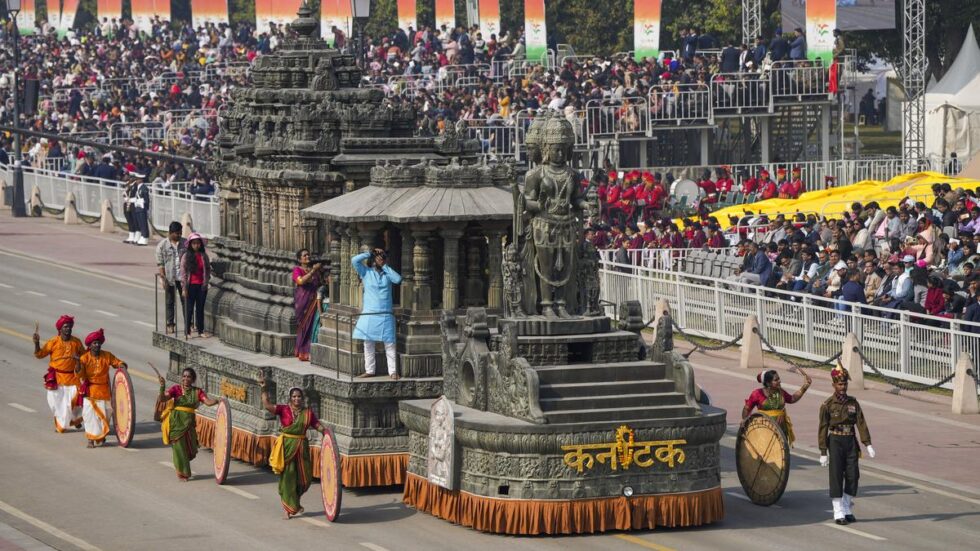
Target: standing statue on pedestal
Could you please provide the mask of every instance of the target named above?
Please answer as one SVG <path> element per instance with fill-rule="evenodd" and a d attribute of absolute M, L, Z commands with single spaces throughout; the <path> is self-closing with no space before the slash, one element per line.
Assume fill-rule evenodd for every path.
<path fill-rule="evenodd" d="M 568 166 L 575 140 L 573 128 L 566 119 L 558 117 L 544 117 L 531 124 L 538 127 L 536 136 L 539 141 L 542 164 L 527 173 L 522 200 L 517 201 L 519 212 L 515 212 L 515 224 L 527 222 L 529 230 L 526 234 L 515 226 L 515 235 L 524 235 L 521 258 L 525 261 L 525 277 L 531 277 L 537 284 L 537 297 L 530 297 L 525 293 L 525 311 L 529 314 L 539 314 L 551 318 L 570 318 L 570 312 L 579 312 L 578 293 L 575 284 L 579 275 L 576 268 L 583 232 L 583 221 L 589 206 L 581 190 L 579 174 Z"/>
<path fill-rule="evenodd" d="M 524 274 L 515 243 L 511 242 L 505 249 L 504 254 L 504 260 L 502 268 L 502 273 L 506 300 L 505 305 L 507 316 L 513 318 L 521 318 L 526 317 L 523 305 L 523 288 Z"/>

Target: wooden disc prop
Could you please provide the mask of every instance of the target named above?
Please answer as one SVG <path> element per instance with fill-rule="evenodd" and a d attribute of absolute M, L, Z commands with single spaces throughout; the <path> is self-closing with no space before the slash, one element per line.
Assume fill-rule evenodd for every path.
<path fill-rule="evenodd" d="M 135 430 L 135 397 L 133 384 L 130 376 L 125 369 L 117 369 L 114 375 L 112 389 L 113 423 L 119 446 L 126 448 L 131 444 Z"/>
<path fill-rule="evenodd" d="M 215 428 L 212 447 L 215 479 L 216 483 L 220 485 L 224 483 L 228 474 L 231 456 L 232 426 L 231 408 L 227 398 L 221 398 L 216 409 Z"/>
<path fill-rule="evenodd" d="M 323 435 L 320 453 L 320 482 L 325 514 L 329 521 L 335 521 L 340 514 L 342 493 L 342 484 L 340 458 L 332 429 L 328 427 Z"/>
<path fill-rule="evenodd" d="M 790 454 L 788 442 L 782 430 L 774 420 L 765 414 L 756 413 L 744 420 L 738 432 L 736 444 L 736 469 L 743 489 L 752 502 L 758 505 L 768 506 L 777 502 L 786 488 L 790 466 Z"/>

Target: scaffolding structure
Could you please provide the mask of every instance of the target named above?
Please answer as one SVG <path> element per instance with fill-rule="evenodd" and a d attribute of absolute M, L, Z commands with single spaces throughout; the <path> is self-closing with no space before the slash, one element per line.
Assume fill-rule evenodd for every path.
<path fill-rule="evenodd" d="M 742 23 L 743 43 L 752 46 L 755 42 L 756 37 L 761 36 L 762 32 L 762 15 L 761 0 L 742 0 Z"/>
<path fill-rule="evenodd" d="M 925 156 L 925 92 L 928 64 L 925 49 L 926 0 L 905 0 L 904 5 L 903 30 L 903 50 L 902 79 L 907 100 L 903 103 L 903 122 L 902 155 L 909 171 L 916 170 L 919 162 Z"/>

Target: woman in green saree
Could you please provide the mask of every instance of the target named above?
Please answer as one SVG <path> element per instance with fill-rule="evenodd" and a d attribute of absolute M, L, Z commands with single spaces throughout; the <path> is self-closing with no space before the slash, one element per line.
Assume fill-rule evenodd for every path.
<path fill-rule="evenodd" d="M 268 397 L 265 378 L 261 378 L 259 382 L 263 407 L 271 413 L 277 416 L 281 424 L 281 431 L 274 444 L 270 456 L 269 463 L 275 473 L 280 475 L 279 491 L 285 519 L 302 514 L 304 510 L 300 503 L 301 496 L 309 489 L 312 481 L 312 462 L 310 449 L 306 434 L 309 429 L 314 429 L 322 433 L 326 430 L 311 408 L 305 407 L 303 391 L 295 386 L 289 390 L 289 405 L 273 404 Z"/>
<path fill-rule="evenodd" d="M 209 406 L 217 405 L 218 401 L 208 397 L 203 390 L 192 386 L 196 381 L 196 372 L 191 368 L 185 368 L 181 374 L 180 384 L 176 385 L 165 391 L 165 378 L 159 377 L 160 387 L 158 402 L 167 401 L 166 407 L 160 415 L 163 443 L 171 445 L 174 465 L 179 480 L 186 481 L 191 477 L 190 463 L 196 456 L 198 449 L 198 442 L 196 430 L 196 408 L 202 403 Z"/>

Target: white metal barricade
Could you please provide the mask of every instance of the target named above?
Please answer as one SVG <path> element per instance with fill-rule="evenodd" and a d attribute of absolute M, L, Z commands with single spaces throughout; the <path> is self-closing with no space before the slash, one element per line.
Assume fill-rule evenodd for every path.
<path fill-rule="evenodd" d="M 680 125 L 696 123 L 713 124 L 713 113 L 711 109 L 710 88 L 705 84 L 694 84 L 670 84 L 651 87 L 648 97 L 650 112 L 651 125 L 655 126 L 672 125 Z"/>
<path fill-rule="evenodd" d="M 829 91 L 829 75 L 827 69 L 820 65 L 815 65 L 809 62 L 793 61 L 782 61 L 773 63 L 769 76 L 774 101 L 788 101 L 792 102 L 815 101 L 826 101 L 834 97 Z"/>

